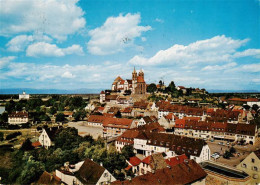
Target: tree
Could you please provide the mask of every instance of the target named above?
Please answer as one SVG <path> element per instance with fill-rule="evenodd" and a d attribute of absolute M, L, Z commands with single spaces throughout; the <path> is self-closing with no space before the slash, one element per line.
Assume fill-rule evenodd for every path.
<path fill-rule="evenodd" d="M 57 112 L 56 108 L 53 106 L 49 109 L 49 113 L 53 115 Z"/>
<path fill-rule="evenodd" d="M 8 122 L 8 114 L 9 113 L 5 112 L 1 114 L 0 119 L 2 122 Z"/>
<path fill-rule="evenodd" d="M 78 130 L 76 128 L 72 127 L 68 127 L 68 128 L 61 129 L 56 135 L 55 139 L 55 148 L 61 148 L 62 150 L 66 150 L 73 149 L 79 146 L 79 145 L 83 139 L 82 137 L 78 135 Z"/>
<path fill-rule="evenodd" d="M 61 122 L 65 120 L 65 115 L 62 113 L 58 113 L 56 116 L 56 122 Z"/>
<path fill-rule="evenodd" d="M 45 169 L 44 164 L 41 162 L 36 161 L 32 160 L 29 160 L 22 171 L 18 181 L 19 181 L 20 184 L 31 184 L 31 183 L 36 181 L 43 172 Z"/>
<path fill-rule="evenodd" d="M 122 149 L 122 155 L 125 156 L 126 159 L 129 160 L 129 158 L 135 156 L 134 149 L 132 145 L 125 145 Z"/>
<path fill-rule="evenodd" d="M 235 153 L 236 151 L 236 149 L 232 146 L 229 151 L 231 154 Z"/>
<path fill-rule="evenodd" d="M 157 89 L 157 88 L 156 84 L 152 83 L 147 87 L 147 92 L 152 93 L 154 93 Z"/>
<path fill-rule="evenodd" d="M 223 158 L 228 159 L 234 155 L 231 153 L 231 152 L 226 150 L 224 154 L 223 153 Z"/>
<path fill-rule="evenodd" d="M 75 120 L 76 121 L 83 120 L 86 116 L 86 111 L 85 110 L 81 110 L 79 111 L 78 111 L 74 113 L 73 112 L 73 116 Z"/>
<path fill-rule="evenodd" d="M 4 139 L 4 133 L 2 132 L 0 132 L 0 141 L 3 141 Z"/>
<path fill-rule="evenodd" d="M 32 143 L 28 137 L 23 143 L 20 149 L 24 151 L 26 151 L 34 149 L 34 146 L 33 148 Z"/>
<path fill-rule="evenodd" d="M 172 92 L 176 91 L 176 87 L 174 81 L 171 81 L 168 87 L 167 86 L 168 91 L 174 93 Z"/>

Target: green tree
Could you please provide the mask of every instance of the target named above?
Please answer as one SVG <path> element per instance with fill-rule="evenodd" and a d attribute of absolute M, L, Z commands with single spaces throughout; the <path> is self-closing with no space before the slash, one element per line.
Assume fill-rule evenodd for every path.
<path fill-rule="evenodd" d="M 176 91 L 176 87 L 174 81 L 171 81 L 168 87 L 167 88 L 168 91 L 173 93 L 174 92 Z"/>
<path fill-rule="evenodd" d="M 57 109 L 53 106 L 49 109 L 49 113 L 53 115 L 57 112 Z"/>
<path fill-rule="evenodd" d="M 1 114 L 0 117 L 0 121 L 4 122 L 8 122 L 8 114 L 9 113 L 5 112 Z"/>
<path fill-rule="evenodd" d="M 22 171 L 18 181 L 22 184 L 29 184 L 37 180 L 42 173 L 44 172 L 45 168 L 43 163 L 41 162 L 36 161 L 32 160 L 29 160 Z"/>
<path fill-rule="evenodd" d="M 65 115 L 62 113 L 58 113 L 56 116 L 56 122 L 61 122 L 65 120 Z"/>
<path fill-rule="evenodd" d="M 154 93 L 157 89 L 157 88 L 156 84 L 152 83 L 147 87 L 147 92 L 152 93 Z"/>
<path fill-rule="evenodd" d="M 32 143 L 28 137 L 23 143 L 20 149 L 24 151 L 26 151 L 34 149 L 34 146 L 33 148 Z"/>
<path fill-rule="evenodd" d="M 135 156 L 134 149 L 132 145 L 125 145 L 122 149 L 122 155 L 125 156 L 126 159 L 129 160 L 129 158 Z"/>
<path fill-rule="evenodd" d="M 4 139 L 4 133 L 2 132 L 0 132 L 0 141 L 3 141 Z"/>

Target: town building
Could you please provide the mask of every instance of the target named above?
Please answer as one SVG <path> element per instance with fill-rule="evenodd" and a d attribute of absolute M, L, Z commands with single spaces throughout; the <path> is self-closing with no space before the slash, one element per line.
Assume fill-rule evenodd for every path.
<path fill-rule="evenodd" d="M 240 164 L 238 164 L 236 168 L 243 171 L 252 177 L 252 184 L 258 185 L 260 182 L 260 150 L 256 150 L 258 151 L 251 152 Z"/>
<path fill-rule="evenodd" d="M 106 137 L 115 137 L 119 136 L 125 132 L 127 130 L 136 127 L 134 120 L 125 118 L 117 118 L 107 117 L 103 122 L 103 136 Z"/>
<path fill-rule="evenodd" d="M 144 175 L 138 176 L 130 180 L 122 181 L 116 181 L 111 184 L 113 185 L 138 185 L 136 184 L 147 185 L 161 184 L 165 185 L 167 184 L 176 185 L 182 185 L 186 184 L 193 185 L 205 185 L 206 178 L 207 174 L 194 160 L 187 160 L 183 163 L 178 164 L 173 167 L 168 166 L 168 167 L 151 172 L 148 172 L 148 173 Z"/>
<path fill-rule="evenodd" d="M 27 95 L 25 91 L 21 94 L 19 94 L 19 100 L 29 100 L 30 96 L 28 93 Z"/>
<path fill-rule="evenodd" d="M 46 148 L 47 148 L 51 147 L 54 143 L 53 142 L 57 133 L 59 129 L 59 127 L 50 127 L 45 129 L 43 128 L 42 132 L 39 137 L 39 141 L 41 145 L 42 146 Z"/>
<path fill-rule="evenodd" d="M 100 165 L 93 161 L 89 159 L 84 160 L 86 161 L 82 161 L 74 165 L 65 164 L 64 167 L 59 168 L 61 169 L 56 170 L 56 176 L 61 179 L 61 182 L 70 185 L 74 184 L 79 185 L 89 184 L 94 185 L 109 184 L 112 182 L 116 181 L 115 177 L 106 169 L 101 165 L 103 164 Z"/>
<path fill-rule="evenodd" d="M 131 91 L 133 95 L 134 94 L 146 94 L 146 84 L 144 78 L 144 73 L 141 68 L 140 72 L 139 70 L 138 76 L 136 71 L 134 67 L 134 71 L 132 73 L 132 79 L 128 79 L 124 80 L 119 76 L 115 79 L 112 85 L 112 91 L 116 91 L 121 93 L 125 93 L 125 91 Z"/>
<path fill-rule="evenodd" d="M 206 142 L 204 140 L 200 139 L 196 139 L 185 137 L 178 136 L 173 134 L 160 133 L 152 132 L 143 132 L 137 136 L 134 140 L 134 150 L 136 153 L 148 156 L 154 153 L 162 153 L 162 152 L 166 153 L 167 157 L 173 157 L 184 154 L 190 159 L 194 159 L 197 163 L 199 163 L 203 161 L 210 160 L 210 149 Z"/>
<path fill-rule="evenodd" d="M 18 112 L 13 112 L 10 114 L 8 114 L 8 123 L 12 125 L 14 125 L 26 123 L 29 121 L 29 117 L 27 112 L 23 111 L 20 112 L 16 111 Z"/>

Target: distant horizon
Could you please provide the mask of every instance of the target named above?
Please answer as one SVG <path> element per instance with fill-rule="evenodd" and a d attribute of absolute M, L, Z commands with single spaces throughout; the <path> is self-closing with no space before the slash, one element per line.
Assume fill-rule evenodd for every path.
<path fill-rule="evenodd" d="M 197 87 L 207 89 L 250 90 L 260 91 L 260 28 L 259 24 L 260 6 L 260 0 L 247 0 L 225 1 L 214 0 L 210 1 L 196 0 L 183 1 L 179 0 L 168 0 L 159 2 L 155 0 L 145 1 L 141 0 L 123 1 L 106 0 L 108 1 L 74 0 L 30 1 L 24 0 L 18 1 L 2 0 L 0 8 L 0 88 L 10 88 L 23 87 L 45 89 L 74 89 L 83 88 L 96 89 L 110 87 L 114 79 L 119 75 L 123 78 L 130 78 L 134 67 L 138 70 L 143 69 L 146 83 L 153 83 L 163 80 L 167 85 L 172 79 L 177 85 Z"/>
<path fill-rule="evenodd" d="M 4 89 L 0 89 L 0 94 L 3 95 L 9 95 L 22 94 L 23 90 L 24 92 L 25 90 L 26 94 L 63 94 L 98 94 L 103 90 L 109 90 L 107 89 L 101 89 L 103 88 L 95 89 L 82 88 L 78 89 L 45 89 L 27 88 L 8 88 Z M 212 89 L 207 90 L 207 89 L 205 90 L 209 92 L 210 93 L 260 93 L 260 91 L 256 90 L 230 90 Z"/>

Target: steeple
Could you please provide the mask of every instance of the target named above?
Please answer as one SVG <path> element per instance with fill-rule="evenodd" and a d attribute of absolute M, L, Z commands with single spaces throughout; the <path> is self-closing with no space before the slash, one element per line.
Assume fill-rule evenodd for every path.
<path fill-rule="evenodd" d="M 134 66 L 134 71 L 132 73 L 132 80 L 135 81 L 137 80 L 137 73 L 135 69 L 135 68 Z"/>
<path fill-rule="evenodd" d="M 140 76 L 144 78 L 144 74 L 142 70 L 141 68 L 138 74 L 138 76 Z"/>

